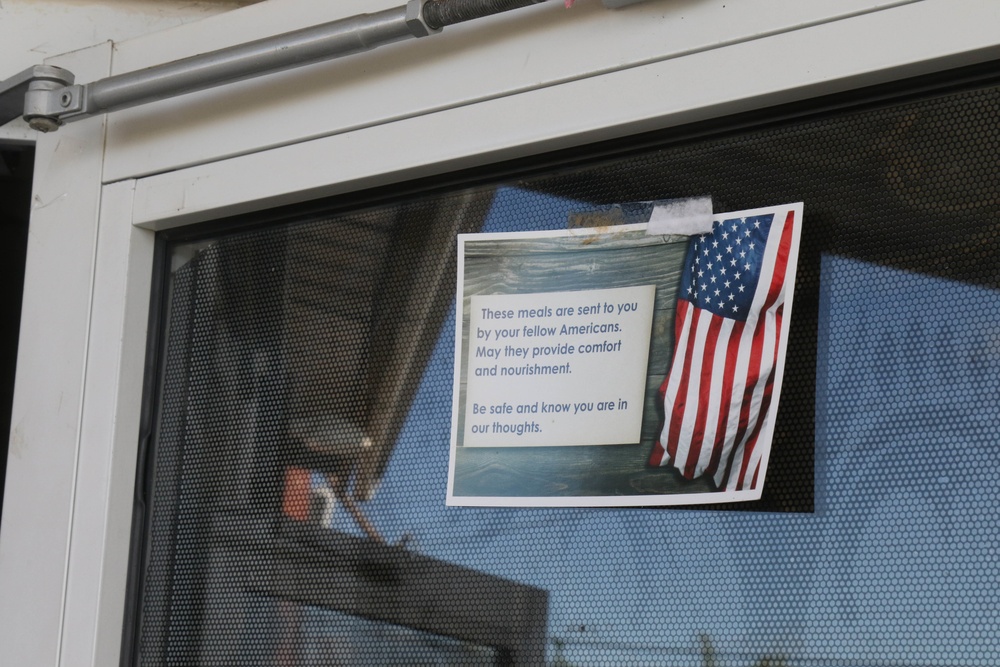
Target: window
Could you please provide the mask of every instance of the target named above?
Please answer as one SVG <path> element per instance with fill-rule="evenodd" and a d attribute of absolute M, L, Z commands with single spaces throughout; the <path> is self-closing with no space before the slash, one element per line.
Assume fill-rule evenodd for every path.
<path fill-rule="evenodd" d="M 997 490 L 992 482 L 1000 400 L 998 133 L 999 84 L 985 77 L 968 85 L 821 111 L 760 115 L 533 163 L 512 171 L 359 202 L 333 200 L 163 236 L 156 360 L 144 528 L 136 535 L 133 568 L 139 579 L 130 656 L 138 663 L 315 665 L 376 659 L 398 664 L 624 664 L 983 665 L 997 662 Z M 767 487 L 759 504 L 693 510 L 450 508 L 444 506 L 452 399 L 454 332 L 454 235 L 460 231 L 514 231 L 565 227 L 573 215 L 628 203 L 711 193 L 718 212 L 804 200 L 805 214 L 787 366 Z M 503 454 L 485 450 L 473 473 L 502 479 L 532 472 Z M 566 447 L 565 464 L 594 453 Z M 632 448 L 648 457 L 647 439 Z"/>

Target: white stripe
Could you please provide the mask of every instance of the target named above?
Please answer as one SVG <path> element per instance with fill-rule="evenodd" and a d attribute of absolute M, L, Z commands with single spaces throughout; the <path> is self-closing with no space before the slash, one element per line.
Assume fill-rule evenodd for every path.
<path fill-rule="evenodd" d="M 759 312 L 764 306 L 773 276 L 776 260 L 780 247 L 780 243 L 787 213 L 787 211 L 783 213 L 776 213 L 769 232 L 762 262 L 762 269 L 751 308 L 751 313 Z M 775 304 L 783 303 L 784 291 L 783 287 Z"/>
<path fill-rule="evenodd" d="M 664 397 L 665 422 L 660 437 L 660 444 L 666 449 L 671 418 L 678 387 L 681 380 L 681 371 L 684 365 L 684 356 L 686 352 L 691 320 L 693 316 L 693 307 L 689 304 L 685 318 L 681 328 L 681 336 L 675 343 L 674 359 L 668 375 L 668 382 Z"/>
<path fill-rule="evenodd" d="M 756 469 L 762 457 L 763 451 L 768 448 L 761 446 L 756 446 L 751 455 L 748 465 L 748 475 L 744 489 L 748 490 L 752 489 L 753 477 L 754 470 Z M 761 435 L 766 431 L 762 424 Z M 760 445 L 760 439 L 758 439 L 758 445 Z"/>
<path fill-rule="evenodd" d="M 761 406 L 769 375 L 774 365 L 773 351 L 775 346 L 776 324 L 775 312 L 778 304 L 764 313 L 764 327 L 761 364 L 758 379 L 754 387 L 751 398 L 751 404 L 746 432 L 737 447 L 732 470 L 726 484 L 727 490 L 736 490 L 739 478 L 743 470 L 742 459 L 747 445 L 757 421 L 762 417 Z"/>

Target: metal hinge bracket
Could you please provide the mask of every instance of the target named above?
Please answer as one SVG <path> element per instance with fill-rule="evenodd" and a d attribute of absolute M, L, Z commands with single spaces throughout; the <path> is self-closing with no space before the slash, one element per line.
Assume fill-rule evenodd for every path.
<path fill-rule="evenodd" d="M 74 75 L 67 70 L 52 65 L 35 65 L 10 78 L 0 82 L 0 126 L 22 115 L 31 128 L 43 132 L 47 132 L 57 129 L 61 123 L 60 117 L 74 111 L 79 111 L 82 107 L 83 92 L 81 86 L 74 86 Z"/>

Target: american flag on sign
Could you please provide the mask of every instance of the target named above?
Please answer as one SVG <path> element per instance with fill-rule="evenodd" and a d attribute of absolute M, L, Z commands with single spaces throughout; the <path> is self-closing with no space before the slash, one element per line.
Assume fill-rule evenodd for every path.
<path fill-rule="evenodd" d="M 800 204 L 728 215 L 714 222 L 712 233 L 692 237 L 682 273 L 675 317 L 675 348 L 670 370 L 660 389 L 665 411 L 664 426 L 649 462 L 655 466 L 673 465 L 687 480 L 710 474 L 718 488 L 729 492 L 756 489 L 769 450 L 787 330 L 786 307 L 790 309 L 802 207 Z"/>

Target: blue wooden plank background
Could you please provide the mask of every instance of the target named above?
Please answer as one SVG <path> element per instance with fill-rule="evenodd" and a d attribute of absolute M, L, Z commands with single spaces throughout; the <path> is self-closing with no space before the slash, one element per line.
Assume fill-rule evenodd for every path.
<path fill-rule="evenodd" d="M 464 412 L 460 409 L 453 495 L 460 496 L 598 496 L 693 493 L 715 490 L 705 480 L 687 481 L 670 469 L 650 467 L 646 464 L 664 418 L 657 391 L 665 376 L 673 350 L 673 333 L 676 293 L 688 237 L 647 235 L 644 230 L 629 230 L 611 227 L 595 235 L 537 238 L 467 239 L 464 246 L 462 358 L 468 359 L 469 304 L 473 295 L 512 294 L 603 289 L 654 284 L 656 291 L 640 442 L 623 445 L 490 448 L 462 448 L 461 435 L 464 429 Z M 459 388 L 459 406 L 465 406 L 465 378 Z"/>

